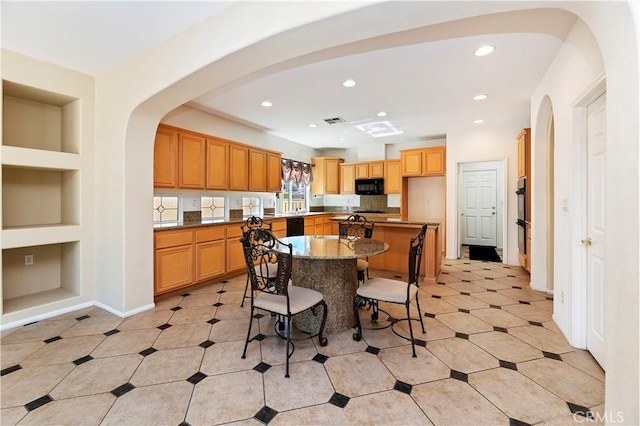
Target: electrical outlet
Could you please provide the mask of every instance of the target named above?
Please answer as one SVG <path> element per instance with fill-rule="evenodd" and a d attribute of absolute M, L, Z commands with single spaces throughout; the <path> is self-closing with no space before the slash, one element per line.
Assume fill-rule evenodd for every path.
<path fill-rule="evenodd" d="M 33 255 L 25 255 L 25 266 L 28 266 L 33 265 L 34 259 Z"/>

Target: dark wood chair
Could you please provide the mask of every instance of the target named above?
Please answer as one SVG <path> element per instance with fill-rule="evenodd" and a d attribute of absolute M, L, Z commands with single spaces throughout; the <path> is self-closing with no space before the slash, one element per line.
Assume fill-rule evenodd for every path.
<path fill-rule="evenodd" d="M 264 222 L 262 218 L 254 216 L 250 216 L 241 226 L 242 234 L 244 237 L 251 229 L 258 228 L 264 229 L 271 230 L 271 224 Z M 247 294 L 249 287 L 249 273 L 247 276 L 244 293 L 241 303 L 241 307 L 244 307 L 244 303 L 245 299 L 250 298 Z M 268 272 L 270 272 L 272 276 L 275 276 L 277 265 L 271 265 L 272 270 Z"/>
<path fill-rule="evenodd" d="M 359 341 L 362 336 L 362 327 L 359 315 L 359 308 L 366 305 L 377 306 L 378 302 L 401 304 L 405 306 L 407 315 L 406 319 L 409 323 L 410 339 L 412 345 L 413 357 L 416 357 L 415 344 L 412 324 L 413 320 L 410 311 L 411 303 L 415 300 L 422 332 L 426 332 L 424 326 L 418 296 L 418 291 L 421 261 L 427 225 L 424 224 L 416 236 L 411 239 L 409 246 L 408 271 L 408 282 L 385 278 L 373 278 L 362 283 L 357 289 L 354 304 L 357 324 L 356 331 L 353 336 L 354 340 Z"/>
<path fill-rule="evenodd" d="M 295 349 L 291 338 L 292 316 L 310 309 L 315 316 L 317 307 L 322 306 L 323 310 L 322 319 L 318 333 L 309 337 L 318 336 L 320 345 L 326 347 L 328 340 L 323 334 L 327 316 L 327 305 L 322 294 L 315 290 L 299 286 L 291 285 L 292 253 L 292 245 L 281 243 L 269 230 L 262 228 L 252 228 L 241 239 L 250 282 L 252 287 L 250 295 L 251 305 L 250 320 L 242 358 L 246 357 L 247 346 L 250 341 L 264 337 L 260 332 L 251 338 L 252 323 L 257 309 L 269 312 L 285 319 L 286 323 L 286 368 L 285 377 L 289 378 L 289 360 Z M 275 265 L 275 274 L 270 273 L 274 270 Z"/>
<path fill-rule="evenodd" d="M 374 223 L 368 220 L 363 216 L 357 214 L 349 216 L 346 220 L 339 222 L 338 228 L 340 237 L 372 238 L 374 227 Z M 358 281 L 360 282 L 364 282 L 366 273 L 366 278 L 369 279 L 369 267 L 368 258 L 364 259 L 357 259 Z"/>

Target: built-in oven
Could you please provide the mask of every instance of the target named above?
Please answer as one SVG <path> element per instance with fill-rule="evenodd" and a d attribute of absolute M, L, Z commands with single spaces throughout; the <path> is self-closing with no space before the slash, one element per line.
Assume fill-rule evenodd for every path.
<path fill-rule="evenodd" d="M 518 248 L 521 253 L 526 254 L 526 183 L 525 177 L 518 180 L 516 193 L 517 197 L 518 212 L 517 216 L 518 234 Z"/>

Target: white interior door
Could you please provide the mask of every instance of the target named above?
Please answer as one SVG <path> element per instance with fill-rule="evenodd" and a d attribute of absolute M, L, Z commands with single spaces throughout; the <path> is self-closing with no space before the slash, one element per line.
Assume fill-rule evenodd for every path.
<path fill-rule="evenodd" d="M 480 170 L 478 171 L 462 171 L 461 206 L 461 244 L 470 245 L 496 246 L 497 236 L 497 197 L 496 186 L 497 174 L 496 170 Z"/>
<path fill-rule="evenodd" d="M 588 107 L 587 139 L 587 235 L 583 241 L 587 251 L 587 271 L 586 276 L 587 296 L 587 348 L 604 369 L 605 365 L 605 340 L 604 325 L 605 321 L 604 302 L 604 296 L 606 289 L 605 219 L 604 214 L 605 199 L 604 190 L 606 144 L 605 95 L 602 95 Z"/>

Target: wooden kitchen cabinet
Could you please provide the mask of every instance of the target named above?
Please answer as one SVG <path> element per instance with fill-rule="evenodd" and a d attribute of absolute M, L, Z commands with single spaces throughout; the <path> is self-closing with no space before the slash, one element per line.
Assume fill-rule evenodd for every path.
<path fill-rule="evenodd" d="M 262 192 L 266 192 L 267 186 L 267 153 L 261 150 L 249 149 L 249 191 Z"/>
<path fill-rule="evenodd" d="M 351 163 L 344 163 L 340 165 L 340 177 L 341 187 L 340 194 L 355 194 L 355 174 L 356 168 L 355 164 Z"/>
<path fill-rule="evenodd" d="M 226 243 L 227 265 L 227 273 L 246 269 L 243 249 L 240 240 L 242 233 L 240 225 L 228 225 L 226 228 Z"/>
<path fill-rule="evenodd" d="M 168 231 L 154 234 L 155 250 L 155 263 L 154 290 L 155 294 L 160 294 L 192 284 L 195 276 L 194 271 L 194 262 L 193 231 Z"/>
<path fill-rule="evenodd" d="M 444 176 L 446 165 L 446 146 L 438 146 L 436 147 L 431 147 L 407 150 L 401 151 L 402 176 L 406 177 L 423 176 Z"/>
<path fill-rule="evenodd" d="M 163 188 L 178 188 L 178 132 L 174 130 L 160 125 L 156 134 L 154 148 L 154 187 Z"/>
<path fill-rule="evenodd" d="M 211 139 L 207 138 L 206 157 L 206 188 L 214 190 L 229 190 L 229 143 L 226 141 L 218 139 Z"/>
<path fill-rule="evenodd" d="M 402 179 L 401 160 L 388 160 L 384 162 L 384 190 L 385 194 L 400 194 L 402 190 Z"/>
<path fill-rule="evenodd" d="M 282 159 L 280 154 L 275 153 L 271 152 L 267 152 L 267 186 L 266 190 L 269 192 L 281 192 L 282 180 Z"/>
<path fill-rule="evenodd" d="M 528 163 L 530 155 L 530 128 L 525 128 L 518 134 L 517 138 L 518 160 L 517 170 L 518 172 L 518 178 L 524 178 L 528 176 Z"/>
<path fill-rule="evenodd" d="M 197 282 L 221 276 L 225 274 L 226 270 L 226 263 L 225 228 L 222 226 L 217 226 L 198 229 L 194 231 L 196 244 L 195 247 L 195 281 Z"/>
<path fill-rule="evenodd" d="M 369 162 L 368 165 L 369 174 L 369 178 L 383 178 L 384 176 L 384 166 L 385 162 L 383 161 L 380 161 L 376 162 Z"/>
<path fill-rule="evenodd" d="M 340 194 L 340 165 L 344 160 L 340 158 L 330 157 L 316 157 L 312 159 L 313 172 L 314 178 L 311 187 L 311 195 Z"/>
<path fill-rule="evenodd" d="M 206 163 L 206 139 L 199 135 L 182 132 L 179 135 L 179 153 L 178 174 L 179 180 L 178 185 L 180 188 L 205 189 L 206 171 L 205 173 Z"/>
<path fill-rule="evenodd" d="M 229 156 L 230 160 L 229 165 L 229 189 L 234 190 L 247 191 L 249 186 L 249 147 L 234 144 L 230 144 L 229 151 Z"/>
<path fill-rule="evenodd" d="M 401 151 L 402 176 L 422 176 L 423 150 L 421 149 L 417 149 L 419 150 Z"/>
<path fill-rule="evenodd" d="M 355 178 L 358 179 L 365 179 L 370 177 L 369 174 L 369 164 L 367 163 L 358 163 L 356 164 L 355 165 Z"/>

